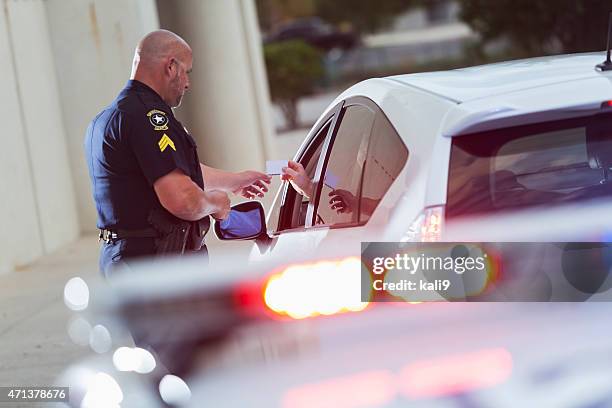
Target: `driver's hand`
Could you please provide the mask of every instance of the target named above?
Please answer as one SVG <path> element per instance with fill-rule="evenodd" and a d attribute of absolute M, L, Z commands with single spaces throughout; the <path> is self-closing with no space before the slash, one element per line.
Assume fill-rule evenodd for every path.
<path fill-rule="evenodd" d="M 304 196 L 309 199 L 313 196 L 314 185 L 308 176 L 303 166 L 299 163 L 292 161 L 288 161 L 288 167 L 283 167 L 282 170 L 281 179 L 289 181 L 295 190 L 300 194 Z"/>

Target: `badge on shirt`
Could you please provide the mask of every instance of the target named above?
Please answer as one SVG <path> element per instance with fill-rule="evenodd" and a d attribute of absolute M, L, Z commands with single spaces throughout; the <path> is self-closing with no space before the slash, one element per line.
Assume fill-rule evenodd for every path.
<path fill-rule="evenodd" d="M 175 152 L 176 150 L 174 143 L 170 138 L 169 136 L 168 136 L 164 133 L 160 140 L 159 139 L 158 145 L 160 149 L 161 152 L 165 152 L 164 151 L 169 145 Z"/>
<path fill-rule="evenodd" d="M 153 109 L 146 114 L 149 119 L 150 123 L 154 126 L 154 130 L 159 131 L 163 131 L 168 130 L 168 119 L 165 112 L 159 110 Z"/>

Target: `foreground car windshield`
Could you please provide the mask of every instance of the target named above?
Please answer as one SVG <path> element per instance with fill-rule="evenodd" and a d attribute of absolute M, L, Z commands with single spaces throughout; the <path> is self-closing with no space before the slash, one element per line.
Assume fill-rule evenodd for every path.
<path fill-rule="evenodd" d="M 607 113 L 576 119 L 561 120 L 454 137 L 451 150 L 447 206 L 446 211 L 447 217 L 491 213 L 505 210 L 593 199 L 612 195 L 612 175 L 610 171 L 612 164 L 612 114 Z"/>

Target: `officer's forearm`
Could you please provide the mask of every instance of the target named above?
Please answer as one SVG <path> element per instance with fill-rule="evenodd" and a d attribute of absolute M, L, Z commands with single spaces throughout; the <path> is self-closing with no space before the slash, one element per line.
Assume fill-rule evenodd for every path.
<path fill-rule="evenodd" d="M 193 221 L 198 220 L 219 210 L 219 206 L 214 194 L 205 192 L 181 171 L 177 169 L 157 180 L 154 184 L 154 188 L 161 204 L 164 208 L 177 217 L 189 221 Z"/>
<path fill-rule="evenodd" d="M 201 164 L 200 165 L 206 191 L 215 190 L 219 191 L 232 192 L 236 190 L 236 185 L 238 174 L 218 169 Z"/>
<path fill-rule="evenodd" d="M 205 192 L 198 188 L 191 191 L 184 197 L 183 205 L 176 216 L 187 221 L 195 221 L 219 211 L 219 207 L 209 193 Z"/>

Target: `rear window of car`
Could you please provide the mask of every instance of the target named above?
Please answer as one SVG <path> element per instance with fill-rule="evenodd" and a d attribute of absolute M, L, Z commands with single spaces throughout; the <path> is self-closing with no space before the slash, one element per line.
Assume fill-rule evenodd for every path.
<path fill-rule="evenodd" d="M 454 137 L 452 141 L 446 214 L 449 218 L 467 215 L 486 214 L 530 207 L 547 206 L 611 196 L 612 190 L 612 114 L 606 113 L 583 118 L 564 120 L 521 126 Z"/>

